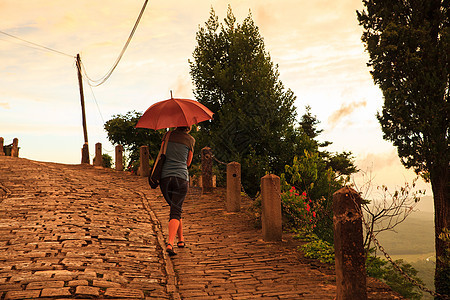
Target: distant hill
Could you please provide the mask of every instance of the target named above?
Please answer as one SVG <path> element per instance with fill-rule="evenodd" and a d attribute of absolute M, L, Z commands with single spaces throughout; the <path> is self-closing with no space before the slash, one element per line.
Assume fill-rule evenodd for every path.
<path fill-rule="evenodd" d="M 387 231 L 379 233 L 377 237 L 389 254 L 397 256 L 424 255 L 431 253 L 434 253 L 434 213 L 426 211 L 415 211 L 406 220 L 395 227 L 394 231 Z"/>
<path fill-rule="evenodd" d="M 421 199 L 415 207 L 413 212 L 401 223 L 396 226 L 393 230 L 381 232 L 377 235 L 378 239 L 390 255 L 398 256 L 413 255 L 425 255 L 430 253 L 434 253 L 434 207 L 433 198 L 430 196 L 426 196 L 421 198 Z"/>
<path fill-rule="evenodd" d="M 434 201 L 432 196 L 423 196 L 425 197 L 421 197 L 421 199 L 415 208 L 421 212 L 429 212 L 434 213 Z"/>

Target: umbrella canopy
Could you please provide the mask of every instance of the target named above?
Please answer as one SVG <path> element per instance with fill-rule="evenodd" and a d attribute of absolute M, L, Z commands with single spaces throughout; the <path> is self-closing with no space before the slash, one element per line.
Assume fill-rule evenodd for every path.
<path fill-rule="evenodd" d="M 160 101 L 150 106 L 141 117 L 137 123 L 136 128 L 146 128 L 155 129 L 155 130 L 164 128 L 188 126 L 204 121 L 212 119 L 213 113 L 207 107 L 196 101 L 189 99 L 171 98 L 171 99 Z"/>

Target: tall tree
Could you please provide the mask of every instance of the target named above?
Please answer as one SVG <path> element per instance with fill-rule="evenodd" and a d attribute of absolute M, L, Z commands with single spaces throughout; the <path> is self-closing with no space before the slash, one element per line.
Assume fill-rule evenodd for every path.
<path fill-rule="evenodd" d="M 196 37 L 198 44 L 195 48 L 190 66 L 190 72 L 194 85 L 194 93 L 197 100 L 215 112 L 214 122 L 201 124 L 200 144 L 207 144 L 214 148 L 214 152 L 220 159 L 229 161 L 234 160 L 241 162 L 243 170 L 243 181 L 253 185 L 253 190 L 259 188 L 259 181 L 254 177 L 263 176 L 265 172 L 284 167 L 288 160 L 283 159 L 283 143 L 287 135 L 292 134 L 296 114 L 294 104 L 295 97 L 290 89 L 286 90 L 280 80 L 278 70 L 265 50 L 264 43 L 258 28 L 253 21 L 250 13 L 241 25 L 237 23 L 230 6 L 224 24 L 220 25 L 213 9 L 205 26 L 200 28 Z"/>
<path fill-rule="evenodd" d="M 135 128 L 136 125 L 139 119 L 142 115 L 142 112 L 131 111 L 123 115 L 115 115 L 104 124 L 104 128 L 107 133 L 107 137 L 110 142 L 116 145 L 119 144 L 123 146 L 125 150 L 129 152 L 128 158 L 132 161 L 135 160 L 139 160 L 140 147 L 145 145 L 149 147 L 150 156 L 154 158 L 158 153 L 163 133 L 162 131 L 158 131 L 141 128 Z"/>
<path fill-rule="evenodd" d="M 449 178 L 449 122 L 450 110 L 449 106 L 450 56 L 450 0 L 363 0 L 365 10 L 356 12 L 359 22 L 364 29 L 362 40 L 370 56 L 369 64 L 374 81 L 382 90 L 384 97 L 382 112 L 377 115 L 384 134 L 384 138 L 392 142 L 397 147 L 402 163 L 430 180 L 434 197 L 435 217 L 435 243 L 437 260 L 435 276 L 436 293 L 450 295 L 450 266 L 445 251 L 450 247 L 449 243 L 439 237 L 443 230 L 450 227 Z"/>

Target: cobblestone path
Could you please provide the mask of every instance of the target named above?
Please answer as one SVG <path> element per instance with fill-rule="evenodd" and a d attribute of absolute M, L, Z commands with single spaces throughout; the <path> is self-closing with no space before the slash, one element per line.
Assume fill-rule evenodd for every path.
<path fill-rule="evenodd" d="M 88 166 L 43 163 L 8 157 L 0 157 L 0 182 L 4 196 L 0 206 L 0 296 L 6 299 L 40 298 L 72 298 L 76 297 L 101 298 L 169 299 L 171 292 L 162 249 L 158 241 L 157 229 L 151 217 L 143 207 L 142 198 L 139 194 L 128 188 L 125 173 L 121 172 L 120 176 Z"/>
<path fill-rule="evenodd" d="M 241 213 L 226 213 L 226 190 L 216 189 L 214 193 L 202 195 L 199 189 L 192 188 L 184 204 L 183 220 L 187 248 L 179 249 L 175 248 L 177 255 L 172 259 L 178 282 L 177 288 L 182 299 L 320 299 L 336 299 L 336 280 L 333 267 L 305 257 L 297 249 L 302 243 L 292 238 L 291 234 L 283 233 L 283 242 L 269 243 L 262 241 L 262 231 L 256 227 L 251 211 L 251 199 L 242 198 Z M 404 299 L 377 280 L 368 277 L 368 299 Z M 168 209 L 162 196 L 157 196 L 153 201 L 152 208 L 160 220 L 168 220 Z M 167 234 L 167 227 L 163 226 L 164 233 Z"/>
<path fill-rule="evenodd" d="M 330 267 L 305 258 L 295 249 L 300 243 L 285 233 L 281 243 L 266 243 L 261 240 L 261 230 L 256 228 L 249 213 L 250 201 L 243 198 L 241 213 L 227 213 L 225 209 L 225 191 L 217 188 L 213 193 L 202 195 L 197 188 L 192 188 L 185 202 L 183 214 L 187 247 L 182 249 L 176 248 L 178 255 L 169 259 L 164 250 L 164 241 L 167 234 L 168 208 L 159 191 L 149 189 L 144 178 L 86 165 L 68 165 L 38 162 L 2 156 L 0 163 L 0 299 L 93 299 L 334 299 L 336 290 L 334 270 Z M 402 299 L 384 285 L 369 278 L 369 299 Z"/>

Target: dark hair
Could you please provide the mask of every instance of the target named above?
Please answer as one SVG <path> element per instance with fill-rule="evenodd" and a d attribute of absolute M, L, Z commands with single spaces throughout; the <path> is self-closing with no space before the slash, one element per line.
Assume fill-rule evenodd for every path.
<path fill-rule="evenodd" d="M 180 126 L 182 127 L 177 127 L 176 130 L 187 132 L 192 128 L 185 126 Z"/>

